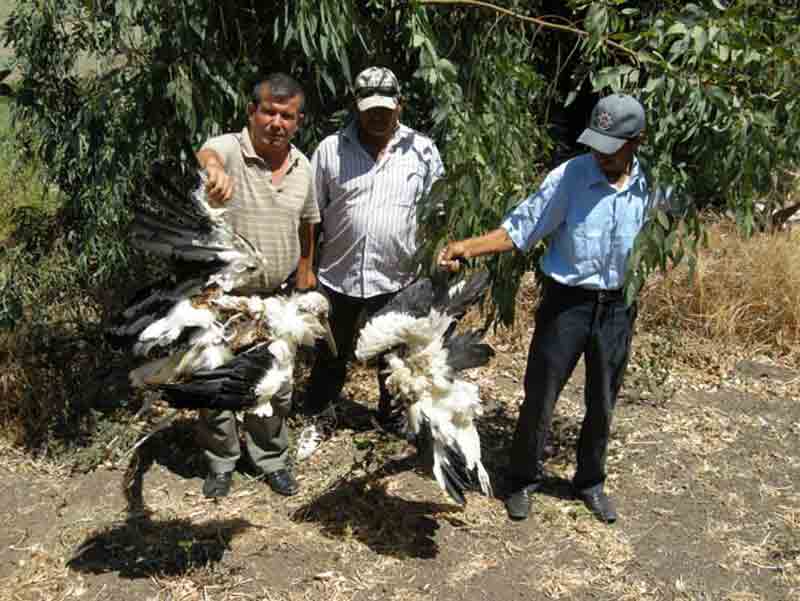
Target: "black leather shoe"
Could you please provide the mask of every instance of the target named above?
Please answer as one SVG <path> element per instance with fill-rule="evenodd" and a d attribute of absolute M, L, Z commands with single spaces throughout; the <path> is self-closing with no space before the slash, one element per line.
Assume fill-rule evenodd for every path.
<path fill-rule="evenodd" d="M 265 479 L 267 483 L 274 492 L 286 496 L 292 496 L 298 493 L 299 489 L 299 485 L 291 473 L 286 469 L 281 469 L 265 474 Z"/>
<path fill-rule="evenodd" d="M 232 472 L 223 472 L 219 473 L 213 472 L 209 472 L 204 481 L 202 490 L 205 498 L 219 498 L 226 497 L 229 493 L 231 487 L 232 477 Z"/>
<path fill-rule="evenodd" d="M 532 501 L 532 494 L 537 490 L 538 486 L 534 484 L 516 490 L 509 495 L 505 500 L 505 504 L 509 517 L 513 520 L 523 520 L 527 518 L 529 514 Z"/>
<path fill-rule="evenodd" d="M 577 496 L 595 516 L 599 520 L 604 523 L 611 524 L 617 521 L 617 514 L 615 506 L 612 500 L 599 488 L 595 488 L 586 490 L 578 491 Z"/>

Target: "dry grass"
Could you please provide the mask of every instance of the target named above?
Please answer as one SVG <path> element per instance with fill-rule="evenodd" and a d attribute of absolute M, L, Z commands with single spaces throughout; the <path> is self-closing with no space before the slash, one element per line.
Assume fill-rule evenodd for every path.
<path fill-rule="evenodd" d="M 770 234 L 760 234 L 745 240 L 737 234 L 732 223 L 722 221 L 709 226 L 709 248 L 701 252 L 691 286 L 687 269 L 682 267 L 664 276 L 652 278 L 643 292 L 641 325 L 646 329 L 662 329 L 665 325 L 679 331 L 682 335 L 710 340 L 718 344 L 746 348 L 751 355 L 762 352 L 792 360 L 800 356 L 800 230 Z"/>

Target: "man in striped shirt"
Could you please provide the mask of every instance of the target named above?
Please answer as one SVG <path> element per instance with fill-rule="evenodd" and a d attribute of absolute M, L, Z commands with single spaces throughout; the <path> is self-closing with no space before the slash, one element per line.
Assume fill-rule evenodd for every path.
<path fill-rule="evenodd" d="M 339 354 L 334 358 L 324 351 L 318 357 L 311 376 L 311 384 L 306 403 L 306 412 L 329 419 L 335 418 L 334 404 L 338 399 L 346 377 L 347 361 L 353 349 L 357 324 L 362 310 L 369 317 L 391 300 L 396 293 L 411 283 L 417 275 L 412 260 L 416 247 L 416 204 L 444 172 L 439 152 L 431 139 L 400 123 L 401 104 L 399 82 L 388 68 L 372 67 L 360 72 L 355 81 L 356 118 L 345 128 L 323 140 L 312 156 L 316 193 L 322 219 L 318 278 L 332 299 L 332 327 Z M 397 432 L 403 429 L 402 414 L 394 410 L 381 370 L 387 366 L 381 362 L 378 375 L 380 394 L 378 420 L 385 429 Z"/>
<path fill-rule="evenodd" d="M 197 154 L 199 163 L 208 173 L 207 188 L 211 203 L 225 204 L 228 208 L 225 216 L 237 232 L 249 240 L 263 255 L 269 268 L 265 274 L 236 293 L 268 295 L 281 285 L 293 271 L 297 269 L 297 288 L 304 289 L 316 287 L 316 279 L 312 269 L 314 229 L 320 219 L 312 184 L 312 171 L 308 159 L 290 143 L 303 120 L 304 93 L 298 83 L 288 75 L 276 73 L 255 86 L 252 100 L 247 108 L 248 124 L 241 132 L 222 135 L 208 140 Z M 249 412 L 244 415 L 245 439 L 249 456 L 275 492 L 285 495 L 297 494 L 298 486 L 287 466 L 288 434 L 285 419 L 291 407 L 292 389 L 288 386 L 271 400 L 275 414 L 269 418 L 261 418 Z M 235 415 L 230 411 L 205 411 L 201 413 L 199 440 L 204 447 L 209 471 L 202 490 L 207 497 L 225 497 L 229 492 L 232 472 L 241 453 Z"/>

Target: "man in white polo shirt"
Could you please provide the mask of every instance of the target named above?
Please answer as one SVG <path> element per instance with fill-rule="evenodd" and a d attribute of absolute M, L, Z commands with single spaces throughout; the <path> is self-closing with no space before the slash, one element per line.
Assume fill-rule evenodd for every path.
<path fill-rule="evenodd" d="M 303 120 L 304 93 L 299 84 L 287 75 L 276 72 L 257 84 L 247 108 L 248 124 L 241 132 L 227 134 L 209 139 L 197 154 L 198 161 L 208 174 L 207 185 L 210 201 L 228 206 L 226 219 L 265 256 L 269 269 L 263 276 L 246 287 L 246 294 L 271 294 L 296 268 L 298 289 L 314 288 L 317 282 L 312 268 L 314 227 L 320 220 L 312 183 L 312 172 L 309 160 L 290 143 Z M 288 437 L 285 419 L 291 407 L 292 388 L 288 386 L 271 401 L 275 412 L 271 418 L 260 418 L 250 413 L 244 414 L 245 441 L 250 458 L 274 491 L 287 496 L 298 493 L 298 485 L 287 466 Z M 201 413 L 199 440 L 204 447 L 209 470 L 202 490 L 207 497 L 223 497 L 229 493 L 232 472 L 241 453 L 235 416 L 231 411 L 206 411 Z"/>
<path fill-rule="evenodd" d="M 401 103 L 399 82 L 388 68 L 372 67 L 360 72 L 355 81 L 356 118 L 343 129 L 323 140 L 312 156 L 316 193 L 322 219 L 318 278 L 332 299 L 331 323 L 339 357 L 333 357 L 323 350 L 317 357 L 305 406 L 306 412 L 329 420 L 335 417 L 334 404 L 338 399 L 346 377 L 347 362 L 352 351 L 360 313 L 373 314 L 413 281 L 417 274 L 411 263 L 416 249 L 416 217 L 417 203 L 444 171 L 439 152 L 431 139 L 400 123 Z M 394 409 L 381 372 L 382 364 L 378 374 L 380 393 L 378 420 L 385 429 L 398 432 L 403 429 L 402 414 Z"/>

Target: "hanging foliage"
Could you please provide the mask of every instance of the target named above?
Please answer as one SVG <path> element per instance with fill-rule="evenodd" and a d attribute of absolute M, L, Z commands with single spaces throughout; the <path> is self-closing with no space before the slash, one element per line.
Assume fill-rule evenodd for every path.
<path fill-rule="evenodd" d="M 637 243 L 628 288 L 633 295 L 649 271 L 692 255 L 703 235 L 696 209 L 708 204 L 735 209 L 745 230 L 753 228 L 753 201 L 770 191 L 782 166 L 798 163 L 800 118 L 797 111 L 800 34 L 797 11 L 790 3 L 755 1 L 663 2 L 506 0 L 501 7 L 484 2 L 436 0 L 178 0 L 167 3 L 134 0 L 19 0 L 5 28 L 5 41 L 14 46 L 18 82 L 16 119 L 32 154 L 41 158 L 64 200 L 56 226 L 74 254 L 85 288 L 108 291 L 128 276 L 132 259 L 125 232 L 141 181 L 153 159 L 162 156 L 190 156 L 208 136 L 242 128 L 249 89 L 259 76 L 278 69 L 293 74 L 306 86 L 308 121 L 297 143 L 308 153 L 349 116 L 348 89 L 355 73 L 370 64 L 390 65 L 404 84 L 404 121 L 436 138 L 449 173 L 430 199 L 445 209 L 423 214 L 428 258 L 444 238 L 474 235 L 497 226 L 506 212 L 534 190 L 559 148 L 573 144 L 554 127 L 564 115 L 580 128 L 596 95 L 623 90 L 640 97 L 650 117 L 644 154 L 652 181 L 673 189 L 673 210 L 655 215 Z M 490 260 L 497 281 L 493 293 L 502 320 L 510 321 L 520 274 L 533 265 L 533 257 L 510 254 Z M 18 311 L 23 304 L 3 297 L 0 311 Z M 19 287 L 8 285 L 1 294 L 19 294 Z M 0 317 L 0 322 L 13 323 L 18 313 Z"/>

